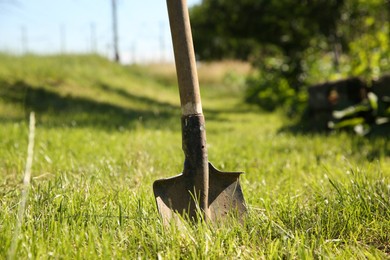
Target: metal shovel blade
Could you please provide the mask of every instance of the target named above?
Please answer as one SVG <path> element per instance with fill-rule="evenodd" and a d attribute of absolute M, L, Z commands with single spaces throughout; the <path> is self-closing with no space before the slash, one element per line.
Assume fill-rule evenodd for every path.
<path fill-rule="evenodd" d="M 222 172 L 218 170 L 209 162 L 209 201 L 210 219 L 213 221 L 222 219 L 230 213 L 234 214 L 237 218 L 241 221 L 243 217 L 247 211 L 243 194 L 239 180 L 239 176 L 244 172 Z"/>
<path fill-rule="evenodd" d="M 241 187 L 239 181 L 239 177 L 242 172 L 222 172 L 218 170 L 209 162 L 209 190 L 208 213 L 206 216 L 206 220 L 216 221 L 225 217 L 231 213 L 235 214 L 240 221 L 247 211 Z M 158 210 L 163 219 L 163 223 L 167 224 L 178 214 L 192 218 L 196 218 L 198 208 L 196 198 L 193 194 L 193 177 L 181 174 L 171 178 L 154 181 L 153 188 Z"/>

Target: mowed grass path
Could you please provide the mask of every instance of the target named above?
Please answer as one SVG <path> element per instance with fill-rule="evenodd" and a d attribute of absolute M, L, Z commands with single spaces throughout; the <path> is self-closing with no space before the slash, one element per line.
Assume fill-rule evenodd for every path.
<path fill-rule="evenodd" d="M 226 68 L 227 76 L 212 80 L 213 71 L 204 68 L 200 75 L 202 96 L 207 128 L 209 158 L 218 168 L 228 171 L 246 171 L 241 180 L 249 213 L 242 225 L 233 219 L 221 224 L 189 223 L 179 229 L 175 226 L 163 227 L 156 209 L 152 188 L 153 180 L 174 176 L 181 171 L 184 157 L 181 150 L 180 111 L 177 86 L 172 71 L 165 72 L 154 67 L 122 67 L 95 56 L 14 57 L 0 54 L 0 259 L 6 258 L 14 238 L 18 207 L 21 198 L 22 180 L 27 155 L 28 117 L 30 111 L 35 111 L 37 120 L 31 186 L 24 221 L 18 237 L 17 259 L 136 259 L 292 259 L 302 258 L 355 259 L 390 259 L 390 145 L 387 136 L 364 138 L 343 133 L 335 134 L 311 134 L 288 131 L 290 122 L 278 113 L 268 114 L 242 103 L 242 76 L 234 66 Z"/>

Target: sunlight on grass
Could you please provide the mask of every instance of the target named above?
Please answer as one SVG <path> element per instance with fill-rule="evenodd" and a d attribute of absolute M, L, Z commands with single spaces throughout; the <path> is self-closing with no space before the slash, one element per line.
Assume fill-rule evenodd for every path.
<path fill-rule="evenodd" d="M 27 116 L 32 109 L 36 112 L 37 124 L 31 187 L 17 252 L 17 258 L 133 259 L 137 258 L 154 259 L 271 259 L 275 258 L 388 259 L 390 252 L 390 148 L 387 135 L 366 139 L 344 133 L 327 135 L 295 133 L 283 127 L 290 122 L 278 113 L 268 114 L 243 104 L 240 92 L 210 84 L 202 89 L 204 108 L 206 119 L 209 160 L 223 171 L 245 171 L 240 180 L 250 212 L 242 225 L 232 218 L 225 224 L 186 223 L 183 230 L 174 226 L 164 227 L 156 209 L 152 188 L 152 181 L 181 173 L 184 157 L 181 150 L 180 111 L 177 87 L 163 84 L 148 74 L 153 68 L 122 67 L 97 57 L 70 56 L 50 57 L 14 57 L 0 55 L 0 258 L 5 258 L 11 244 L 21 191 L 28 132 Z"/>

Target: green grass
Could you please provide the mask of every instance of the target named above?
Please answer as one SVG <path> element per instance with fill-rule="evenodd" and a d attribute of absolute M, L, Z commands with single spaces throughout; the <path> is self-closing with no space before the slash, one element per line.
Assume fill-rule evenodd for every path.
<path fill-rule="evenodd" d="M 221 170 L 241 170 L 247 173 L 240 178 L 249 212 L 242 225 L 232 218 L 226 223 L 211 225 L 203 223 L 187 223 L 180 229 L 174 226 L 163 227 L 155 206 L 152 185 L 154 180 L 175 175 L 181 171 L 184 157 L 181 150 L 180 115 L 178 93 L 174 78 L 166 79 L 164 85 L 139 67 L 123 67 L 94 56 L 15 57 L 2 54 L 0 61 L 0 258 L 6 258 L 15 234 L 17 212 L 21 197 L 22 181 L 27 150 L 28 124 L 27 119 L 30 111 L 35 111 L 37 120 L 33 166 L 32 171 L 33 177 L 23 224 L 21 229 L 16 259 L 57 259 L 133 259 L 137 258 L 154 259 L 276 259 L 281 258 L 292 259 L 390 259 L 390 147 L 388 135 L 364 138 L 343 133 L 333 134 L 300 133 L 288 130 L 289 121 L 277 113 L 267 114 L 242 103 L 241 91 L 234 86 L 217 86 L 201 83 L 204 109 L 206 119 L 209 159 Z"/>

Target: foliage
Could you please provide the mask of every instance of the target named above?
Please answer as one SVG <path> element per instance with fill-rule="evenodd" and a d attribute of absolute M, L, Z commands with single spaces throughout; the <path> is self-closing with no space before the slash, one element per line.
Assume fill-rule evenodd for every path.
<path fill-rule="evenodd" d="M 386 96 L 378 98 L 374 93 L 370 92 L 368 94 L 368 99 L 364 100 L 360 103 L 346 108 L 342 110 L 337 110 L 332 113 L 333 117 L 333 120 L 329 122 L 329 127 L 332 129 L 346 129 L 350 128 L 354 130 L 357 134 L 361 135 L 365 135 L 369 134 L 372 128 L 379 125 L 390 123 L 390 98 Z"/>
<path fill-rule="evenodd" d="M 268 74 L 263 77 L 253 77 L 248 79 L 247 84 L 248 86 L 246 94 L 246 101 L 250 103 L 261 103 L 262 108 L 269 111 L 273 111 L 281 105 L 286 105 L 294 96 L 294 92 L 289 85 L 289 82 L 284 78 L 275 76 L 274 74 Z M 273 85 L 273 88 L 269 87 Z"/>
<path fill-rule="evenodd" d="M 352 27 L 348 28 L 344 25 L 340 25 L 340 30 L 346 30 L 349 38 L 348 53 L 351 57 L 350 61 L 350 74 L 353 75 L 362 76 L 367 79 L 377 78 L 385 72 L 389 71 L 390 67 L 390 49 L 389 45 L 390 41 L 390 29 L 389 25 L 390 19 L 390 1 L 381 0 L 371 1 L 365 1 L 361 0 L 353 5 L 352 3 L 347 7 L 350 11 L 350 15 L 347 24 Z"/>
<path fill-rule="evenodd" d="M 232 56 L 236 58 L 246 59 L 250 56 L 255 59 L 255 63 L 261 63 L 264 55 L 269 56 L 274 54 L 276 48 L 287 68 L 282 73 L 290 82 L 293 88 L 298 88 L 297 81 L 302 71 L 300 63 L 302 52 L 309 47 L 313 38 L 331 35 L 335 31 L 336 21 L 343 1 L 331 1 L 319 0 L 299 3 L 290 0 L 276 1 L 261 1 L 249 0 L 241 2 L 232 1 L 204 0 L 201 5 L 194 7 L 191 14 L 195 43 L 199 57 L 205 59 L 228 57 Z M 242 53 L 241 48 L 247 51 Z"/>
<path fill-rule="evenodd" d="M 329 1 L 319 0 L 302 3 L 287 0 L 277 1 L 257 1 L 251 0 L 241 1 L 239 5 L 236 1 L 228 0 L 204 0 L 201 5 L 195 6 L 191 11 L 191 19 L 194 33 L 195 45 L 198 51 L 197 52 L 201 59 L 210 59 L 221 58 L 221 53 L 228 52 L 226 54 L 232 53 L 234 58 L 245 59 L 249 57 L 241 54 L 240 48 L 249 49 L 250 45 L 249 42 L 253 42 L 254 46 L 260 45 L 267 49 L 267 44 L 272 48 L 277 47 L 286 55 L 297 52 L 302 51 L 308 47 L 312 38 L 322 34 L 327 35 L 334 31 L 336 18 L 342 1 Z M 248 54 L 253 54 L 253 50 L 248 49 Z"/>
<path fill-rule="evenodd" d="M 273 111 L 279 108 L 281 108 L 290 115 L 302 112 L 304 108 L 307 97 L 306 92 L 301 90 L 297 92 L 293 90 L 288 79 L 283 74 L 283 60 L 276 58 L 269 58 L 264 60 L 261 70 L 258 70 L 258 73 L 247 78 L 245 97 L 246 102 L 260 105 L 261 108 L 267 111 Z M 277 68 L 281 68 L 281 70 L 275 69 Z"/>

